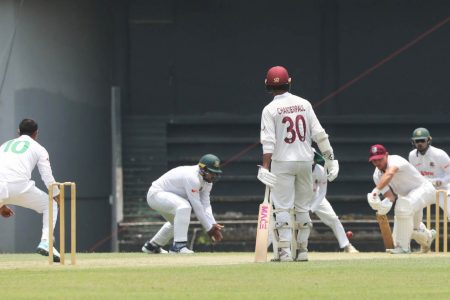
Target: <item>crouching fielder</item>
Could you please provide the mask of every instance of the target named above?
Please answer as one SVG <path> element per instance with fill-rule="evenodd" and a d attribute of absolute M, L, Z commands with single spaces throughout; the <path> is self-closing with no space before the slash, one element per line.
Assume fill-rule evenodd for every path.
<path fill-rule="evenodd" d="M 393 235 L 395 248 L 391 250 L 391 254 L 397 254 L 410 253 L 410 244 L 411 238 L 416 240 L 424 249 L 429 249 L 434 238 L 435 231 L 426 229 L 422 222 L 423 214 L 423 208 L 430 204 L 434 203 L 435 190 L 432 184 L 427 180 L 407 161 L 403 158 L 397 155 L 389 155 L 384 146 L 377 144 L 370 147 L 370 155 L 369 160 L 376 168 L 373 175 L 373 178 L 376 185 L 372 192 L 367 195 L 369 205 L 381 215 L 387 214 L 391 208 L 394 201 L 396 201 Z M 386 197 L 382 202 L 379 196 L 380 193 Z M 395 194 L 398 196 L 397 200 Z"/>
<path fill-rule="evenodd" d="M 168 253 L 162 248 L 173 238 L 174 242 L 169 251 L 171 253 L 191 254 L 193 251 L 187 248 L 187 242 L 188 228 L 190 223 L 191 211 L 193 209 L 196 216 L 213 241 L 219 242 L 223 238 L 221 233 L 222 225 L 216 223 L 210 202 L 210 194 L 213 184 L 219 177 L 222 172 L 220 168 L 220 160 L 215 155 L 207 154 L 202 157 L 197 165 L 177 167 L 169 171 L 152 183 L 147 195 L 147 201 L 150 207 L 159 212 L 163 218 L 167 221 L 152 239 L 146 242 L 142 249 L 143 252 L 149 253 Z"/>

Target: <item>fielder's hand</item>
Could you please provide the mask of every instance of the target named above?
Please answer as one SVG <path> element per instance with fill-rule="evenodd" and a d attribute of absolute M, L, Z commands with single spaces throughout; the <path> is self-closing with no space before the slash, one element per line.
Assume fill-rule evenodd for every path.
<path fill-rule="evenodd" d="M 1 207 L 0 208 L 0 212 L 1 216 L 7 218 L 12 216 L 15 215 L 12 209 L 11 209 L 7 206 L 6 205 Z"/>
<path fill-rule="evenodd" d="M 221 232 L 221 231 L 224 226 L 220 224 L 213 224 L 212 228 L 207 232 L 208 234 L 214 242 L 219 242 L 223 240 L 223 236 Z"/>
<path fill-rule="evenodd" d="M 53 198 L 56 203 L 57 203 L 57 204 L 59 208 L 60 202 L 60 195 L 56 195 L 58 196 L 54 196 Z"/>
<path fill-rule="evenodd" d="M 380 202 L 380 206 L 377 212 L 380 215 L 386 215 L 390 210 L 393 204 L 388 198 L 387 198 Z"/>
<path fill-rule="evenodd" d="M 338 160 L 331 160 L 327 158 L 325 158 L 325 164 L 324 164 L 327 175 L 328 181 L 331 182 L 338 176 L 339 170 L 339 165 Z"/>
<path fill-rule="evenodd" d="M 275 175 L 265 168 L 261 166 L 257 166 L 259 167 L 257 178 L 264 184 L 270 187 L 271 188 L 273 188 L 276 183 L 277 180 L 276 175 Z"/>

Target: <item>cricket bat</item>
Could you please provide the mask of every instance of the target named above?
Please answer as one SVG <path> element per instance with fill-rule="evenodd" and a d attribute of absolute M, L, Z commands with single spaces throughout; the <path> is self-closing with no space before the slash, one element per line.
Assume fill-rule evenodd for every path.
<path fill-rule="evenodd" d="M 258 218 L 256 239 L 255 250 L 255 262 L 267 262 L 267 254 L 269 231 L 269 225 L 271 210 L 271 205 L 268 200 L 269 200 L 269 195 L 270 189 L 266 185 L 264 200 L 260 205 L 259 208 Z"/>
<path fill-rule="evenodd" d="M 385 248 L 388 249 L 393 249 L 394 245 L 393 241 L 392 234 L 389 222 L 387 215 L 380 215 L 376 214 L 377 220 L 379 224 L 380 229 L 384 244 Z"/>

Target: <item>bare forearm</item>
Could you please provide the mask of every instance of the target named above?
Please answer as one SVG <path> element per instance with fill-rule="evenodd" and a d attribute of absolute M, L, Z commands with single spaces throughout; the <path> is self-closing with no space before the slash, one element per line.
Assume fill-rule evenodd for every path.
<path fill-rule="evenodd" d="M 389 186 L 388 185 L 394 176 L 398 169 L 397 167 L 393 167 L 386 170 L 386 171 L 380 179 L 380 180 L 376 186 L 377 189 L 381 190 L 387 186 Z"/>
<path fill-rule="evenodd" d="M 394 175 L 390 175 L 386 174 L 384 175 L 383 175 L 376 187 L 377 188 L 380 190 L 381 190 L 388 185 L 391 180 L 393 176 Z"/>
<path fill-rule="evenodd" d="M 265 169 L 270 170 L 270 166 L 271 162 L 272 153 L 266 153 L 264 154 L 263 155 L 263 160 L 262 165 Z"/>

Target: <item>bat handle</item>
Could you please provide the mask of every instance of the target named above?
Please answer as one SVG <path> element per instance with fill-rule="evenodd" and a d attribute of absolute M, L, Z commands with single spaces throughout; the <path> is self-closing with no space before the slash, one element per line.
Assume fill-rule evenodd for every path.
<path fill-rule="evenodd" d="M 266 185 L 264 199 L 264 203 L 267 203 L 269 200 L 270 188 L 267 186 Z"/>

